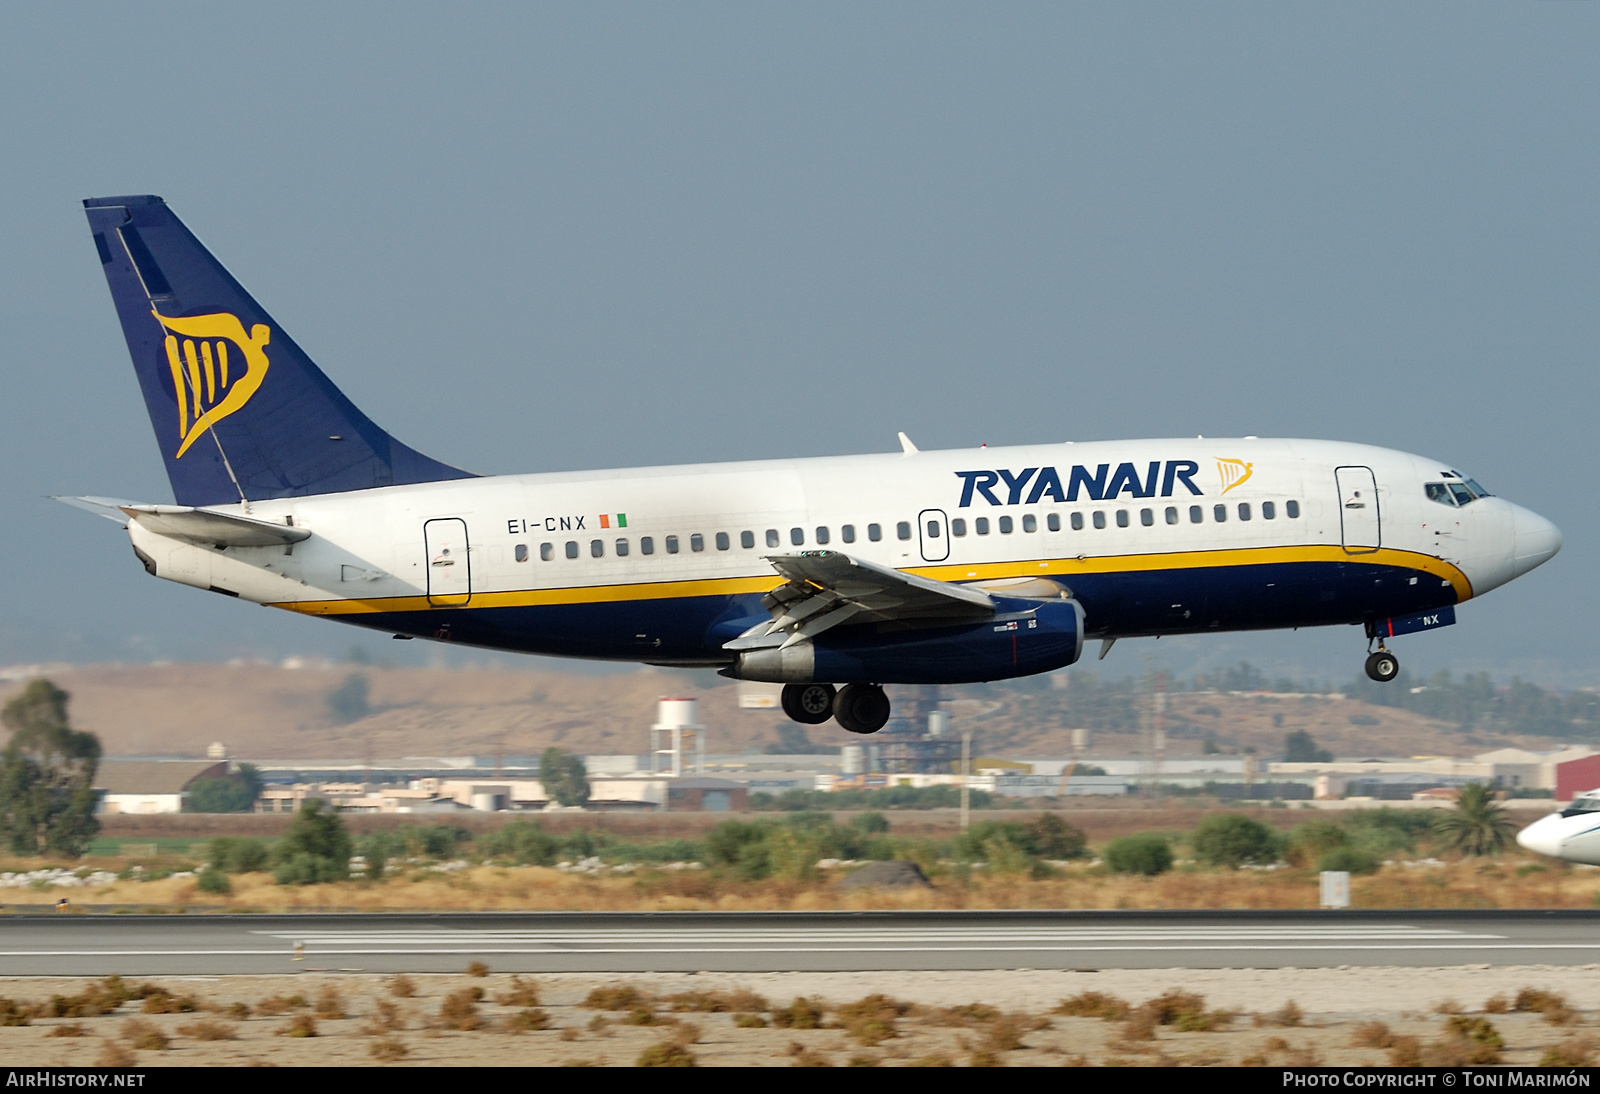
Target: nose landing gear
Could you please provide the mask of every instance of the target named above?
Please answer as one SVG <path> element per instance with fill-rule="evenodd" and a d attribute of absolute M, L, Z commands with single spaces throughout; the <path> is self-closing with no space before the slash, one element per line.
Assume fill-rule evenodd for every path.
<path fill-rule="evenodd" d="M 1385 648 L 1380 648 L 1368 656 L 1365 663 L 1366 674 L 1373 680 L 1379 682 L 1387 682 L 1395 678 L 1399 671 L 1398 659 Z"/>
<path fill-rule="evenodd" d="M 874 684 L 854 683 L 836 691 L 831 684 L 788 684 L 782 690 L 781 705 L 786 715 L 794 721 L 807 725 L 818 725 L 834 717 L 846 731 L 858 734 L 873 734 L 888 722 L 891 712 L 891 704 L 882 687 Z"/>

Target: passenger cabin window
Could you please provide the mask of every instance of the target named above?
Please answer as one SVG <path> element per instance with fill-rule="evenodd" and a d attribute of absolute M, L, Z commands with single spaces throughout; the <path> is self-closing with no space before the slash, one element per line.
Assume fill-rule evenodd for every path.
<path fill-rule="evenodd" d="M 1198 524 L 1203 522 L 1203 508 L 1198 505 L 1192 505 L 1189 509 L 1189 519 L 1191 523 Z"/>
<path fill-rule="evenodd" d="M 620 538 L 615 541 L 614 547 L 617 557 L 625 557 L 629 555 L 629 541 L 625 538 Z"/>
<path fill-rule="evenodd" d="M 1059 532 L 1061 529 L 1061 524 L 1060 515 L 1056 513 L 1051 513 L 1047 515 L 1047 529 L 1052 532 Z"/>
<path fill-rule="evenodd" d="M 665 538 L 665 547 L 668 554 L 675 554 L 679 553 L 679 538 L 674 535 L 670 535 Z"/>
<path fill-rule="evenodd" d="M 1070 519 L 1070 523 L 1072 530 L 1077 531 L 1083 530 L 1084 526 L 1083 514 L 1080 512 L 1072 512 Z"/>
<path fill-rule="evenodd" d="M 1250 503 L 1242 502 L 1237 506 L 1238 516 L 1241 521 L 1248 521 L 1252 519 L 1252 511 Z"/>
<path fill-rule="evenodd" d="M 765 538 L 766 546 L 770 548 L 775 548 L 779 546 L 780 542 L 780 535 L 777 529 L 768 529 L 765 533 Z"/>
<path fill-rule="evenodd" d="M 1227 505 L 1218 503 L 1214 506 L 1213 515 L 1215 521 L 1219 523 L 1226 522 L 1227 518 Z"/>
<path fill-rule="evenodd" d="M 540 544 L 540 557 L 542 561 L 551 561 L 554 556 L 554 547 L 552 543 L 546 542 Z"/>
<path fill-rule="evenodd" d="M 600 558 L 604 556 L 604 544 L 602 540 L 597 539 L 591 541 L 590 548 L 591 557 L 596 558 Z"/>
<path fill-rule="evenodd" d="M 745 549 L 753 549 L 755 545 L 755 537 L 753 531 L 746 530 L 741 532 L 740 537 L 741 547 Z"/>
<path fill-rule="evenodd" d="M 718 532 L 715 536 L 715 540 L 716 546 L 719 551 L 726 551 L 730 549 L 731 543 L 729 535 L 725 532 Z"/>
<path fill-rule="evenodd" d="M 1128 511 L 1124 509 L 1120 509 L 1116 511 L 1116 523 L 1119 528 L 1125 528 L 1129 527 L 1130 520 Z"/>
<path fill-rule="evenodd" d="M 1012 534 L 1013 530 L 1013 519 L 1009 516 L 1001 516 L 998 520 L 999 530 L 1001 534 Z"/>
<path fill-rule="evenodd" d="M 575 541 L 567 541 L 565 545 L 565 554 L 568 559 L 577 559 L 579 556 L 579 544 Z"/>
<path fill-rule="evenodd" d="M 901 541 L 910 540 L 912 533 L 911 523 L 905 521 L 897 522 L 896 528 L 897 536 Z"/>
<path fill-rule="evenodd" d="M 1023 515 L 1022 522 L 1022 528 L 1025 533 L 1032 533 L 1037 531 L 1037 518 L 1031 514 Z"/>
<path fill-rule="evenodd" d="M 936 520 L 930 520 L 926 522 L 927 538 L 934 539 L 940 538 L 941 533 L 940 528 L 940 523 Z"/>
<path fill-rule="evenodd" d="M 797 546 L 803 545 L 805 541 L 805 537 L 803 528 L 795 527 L 790 529 L 790 540 L 792 545 Z"/>
<path fill-rule="evenodd" d="M 1140 510 L 1140 518 L 1142 526 L 1149 527 L 1154 526 L 1154 514 L 1152 509 L 1145 508 Z"/>
<path fill-rule="evenodd" d="M 882 529 L 880 525 L 875 523 L 868 524 L 868 537 L 871 542 L 878 542 L 882 540 Z"/>
<path fill-rule="evenodd" d="M 815 540 L 817 544 L 822 545 L 828 544 L 830 540 L 830 533 L 828 527 L 824 526 L 818 526 L 815 530 Z"/>
<path fill-rule="evenodd" d="M 855 526 L 851 524 L 846 524 L 841 527 L 841 538 L 843 542 L 847 544 L 854 543 L 856 539 L 856 535 Z"/>
<path fill-rule="evenodd" d="M 1165 507 L 1165 522 L 1169 525 L 1177 525 L 1179 522 L 1179 512 L 1177 507 L 1171 506 Z"/>
<path fill-rule="evenodd" d="M 1270 501 L 1264 501 L 1261 506 L 1263 520 L 1274 520 L 1276 517 L 1276 506 L 1274 502 Z"/>
<path fill-rule="evenodd" d="M 653 537 L 646 536 L 640 538 L 640 550 L 642 555 L 652 555 L 654 552 L 654 544 Z"/>
<path fill-rule="evenodd" d="M 974 519 L 974 525 L 976 534 L 981 536 L 990 534 L 990 523 L 988 518 L 984 517 L 979 517 Z"/>
<path fill-rule="evenodd" d="M 705 548 L 705 540 L 703 534 L 695 533 L 690 536 L 690 547 L 692 552 L 703 552 Z"/>
<path fill-rule="evenodd" d="M 957 537 L 964 537 L 967 533 L 967 527 L 965 518 L 954 518 L 951 522 L 951 535 Z"/>
<path fill-rule="evenodd" d="M 515 561 L 520 563 L 528 561 L 529 555 L 528 545 L 524 544 L 516 544 L 514 551 Z"/>
<path fill-rule="evenodd" d="M 1095 511 L 1092 515 L 1092 522 L 1095 529 L 1105 529 L 1107 526 L 1106 518 L 1103 511 Z"/>
<path fill-rule="evenodd" d="M 1285 512 L 1287 517 L 1291 519 L 1297 519 L 1300 515 L 1300 507 L 1298 501 L 1294 500 L 1290 500 L 1285 502 Z"/>

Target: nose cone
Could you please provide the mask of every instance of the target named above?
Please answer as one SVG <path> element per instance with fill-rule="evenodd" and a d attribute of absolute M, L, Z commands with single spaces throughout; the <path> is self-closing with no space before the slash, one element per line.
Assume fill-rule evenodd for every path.
<path fill-rule="evenodd" d="M 1517 506 L 1514 516 L 1514 571 L 1519 576 L 1530 571 L 1552 558 L 1563 547 L 1563 538 L 1558 528 L 1550 521 L 1528 510 Z"/>
<path fill-rule="evenodd" d="M 1541 819 L 1523 828 L 1516 836 L 1518 844 L 1530 851 L 1553 857 L 1560 857 L 1562 839 L 1559 830 L 1559 822 L 1562 818 L 1556 814 Z"/>

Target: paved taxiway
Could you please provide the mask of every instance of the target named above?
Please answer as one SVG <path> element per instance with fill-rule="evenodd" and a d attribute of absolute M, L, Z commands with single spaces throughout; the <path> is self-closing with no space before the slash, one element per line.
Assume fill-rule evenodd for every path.
<path fill-rule="evenodd" d="M 312 968 L 372 972 L 450 972 L 478 959 L 503 972 L 839 971 L 1124 968 L 1321 968 L 1345 966 L 1570 965 L 1600 964 L 1600 911 L 1430 911 L 1426 912 L 1014 912 L 317 915 L 19 915 L 0 917 L 0 975 L 144 975 L 284 973 Z"/>

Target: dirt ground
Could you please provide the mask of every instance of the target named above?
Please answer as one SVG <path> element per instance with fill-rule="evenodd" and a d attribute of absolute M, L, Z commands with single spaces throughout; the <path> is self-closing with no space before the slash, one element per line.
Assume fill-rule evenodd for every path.
<path fill-rule="evenodd" d="M 1039 1066 L 1124 1064 L 1365 1066 L 1398 1063 L 1582 1063 L 1600 1040 L 1600 965 L 1577 968 L 1513 967 L 1161 970 L 709 974 L 507 976 L 419 975 L 403 978 L 316 972 L 264 977 L 169 977 L 127 982 L 136 997 L 96 1017 L 35 1017 L 0 1036 L 0 1065 L 71 1066 L 97 1062 L 127 1066 L 352 1065 L 638 1065 L 645 1059 L 705 1066 Z M 0 1008 L 13 1017 L 57 997 L 77 997 L 98 980 L 0 977 Z M 1096 1000 L 1085 992 L 1120 1000 L 1136 1008 L 1131 1017 L 1116 1020 L 1060 1014 L 1061 999 Z M 1165 993 L 1167 1011 L 1191 1014 L 1164 1025 L 1152 1000 Z M 611 1011 L 592 1006 L 595 989 L 609 991 Z M 819 1021 L 822 1028 L 783 1028 L 784 1014 L 804 1025 Z"/>

